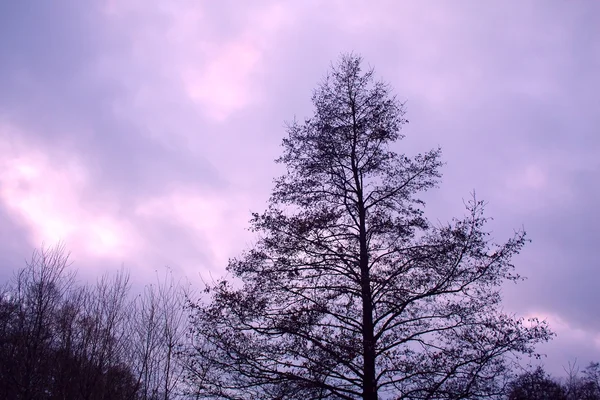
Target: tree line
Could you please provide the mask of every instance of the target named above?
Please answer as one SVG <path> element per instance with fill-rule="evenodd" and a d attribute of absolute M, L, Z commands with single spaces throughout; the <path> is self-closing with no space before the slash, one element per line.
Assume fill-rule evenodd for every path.
<path fill-rule="evenodd" d="M 513 380 L 509 385 L 508 400 L 600 400 L 600 363 L 596 362 L 590 362 L 581 372 L 574 364 L 570 364 L 569 368 L 565 368 L 566 376 L 562 379 L 556 379 L 544 371 L 543 367 L 539 366 L 535 369 L 524 372 Z"/>
<path fill-rule="evenodd" d="M 229 261 L 226 277 L 205 286 L 201 297 L 192 296 L 170 277 L 146 287 L 143 294 L 130 299 L 128 274 L 122 271 L 91 286 L 77 285 L 63 248 L 38 251 L 6 287 L 1 297 L 0 396 L 17 399 L 237 399 L 518 399 L 557 398 L 559 392 L 573 397 L 574 387 L 590 388 L 595 368 L 585 369 L 585 377 L 565 389 L 538 370 L 516 377 L 515 370 L 523 358 L 538 357 L 535 347 L 554 335 L 544 321 L 520 318 L 502 310 L 501 284 L 521 279 L 511 260 L 528 242 L 524 230 L 499 243 L 490 236 L 484 202 L 474 196 L 465 205 L 465 215 L 446 223 L 433 223 L 425 214 L 424 193 L 440 184 L 442 161 L 439 147 L 411 157 L 401 152 L 402 127 L 408 123 L 403 106 L 387 83 L 375 79 L 373 68 L 365 69 L 361 57 L 348 53 L 339 59 L 313 93 L 314 113 L 309 119 L 289 122 L 279 162 L 286 172 L 276 180 L 265 212 L 252 214 L 250 225 L 257 238 L 254 246 Z M 556 390 L 550 397 L 531 397 L 543 389 Z"/>
<path fill-rule="evenodd" d="M 29 400 L 56 399 L 108 400 L 173 399 L 182 378 L 182 365 L 174 359 L 185 335 L 185 300 L 184 285 L 177 285 L 172 275 L 166 275 L 154 284 L 146 286 L 140 295 L 130 296 L 129 274 L 123 270 L 113 275 L 102 275 L 94 285 L 78 284 L 74 271 L 69 266 L 69 255 L 62 246 L 35 251 L 25 267 L 17 271 L 0 293 L 0 398 Z"/>
<path fill-rule="evenodd" d="M 158 275 L 155 283 L 145 286 L 141 293 L 132 296 L 128 272 L 121 270 L 112 275 L 102 275 L 94 285 L 83 285 L 77 282 L 74 271 L 70 268 L 69 255 L 62 246 L 34 251 L 32 258 L 2 287 L 0 301 L 0 399 L 74 400 L 78 399 L 151 400 L 194 399 L 211 398 L 199 382 L 206 382 L 209 371 L 205 370 L 199 375 L 197 356 L 190 311 L 197 306 L 189 288 L 174 278 L 169 271 L 163 276 Z M 600 400 L 600 363 L 591 363 L 581 371 L 573 365 L 569 365 L 566 376 L 560 380 L 549 376 L 541 366 L 515 375 L 508 381 L 503 398 L 510 400 Z M 229 398 L 251 398 L 241 396 Z"/>

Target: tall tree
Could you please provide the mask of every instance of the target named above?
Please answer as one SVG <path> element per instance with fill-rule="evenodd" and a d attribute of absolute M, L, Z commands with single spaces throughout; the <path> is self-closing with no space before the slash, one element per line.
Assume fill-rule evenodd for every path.
<path fill-rule="evenodd" d="M 483 203 L 474 199 L 468 203 L 466 216 L 443 225 L 432 225 L 424 215 L 424 203 L 418 196 L 438 183 L 441 165 L 439 148 L 411 157 L 393 151 L 396 142 L 404 137 L 399 130 L 406 123 L 403 104 L 398 101 L 387 84 L 375 80 L 373 70 L 362 71 L 360 57 L 344 55 L 313 94 L 314 116 L 306 121 L 290 123 L 279 161 L 288 171 L 277 179 L 266 212 L 253 214 L 251 226 L 258 235 L 256 245 L 227 266 L 234 282 L 223 280 L 208 288 L 210 302 L 195 304 L 194 335 L 196 342 L 188 363 L 198 395 L 236 399 L 449 399 L 499 395 L 502 390 L 501 376 L 507 371 L 508 355 L 533 353 L 535 343 L 548 340 L 551 334 L 544 323 L 533 320 L 529 322 L 501 312 L 500 284 L 519 279 L 510 260 L 526 243 L 525 232 L 518 232 L 504 244 L 494 245 L 484 229 Z"/>

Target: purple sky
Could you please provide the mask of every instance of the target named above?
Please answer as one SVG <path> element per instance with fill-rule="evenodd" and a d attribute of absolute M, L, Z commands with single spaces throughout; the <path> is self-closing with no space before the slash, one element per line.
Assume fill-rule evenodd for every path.
<path fill-rule="evenodd" d="M 475 189 L 479 198 L 488 200 L 494 237 L 501 241 L 523 225 L 533 241 L 515 262 L 528 281 L 505 289 L 506 310 L 547 318 L 559 337 L 544 347 L 548 369 L 559 374 L 569 361 L 600 361 L 600 227 L 597 209 L 600 197 L 600 2 L 590 1 L 401 1 L 166 1 L 134 0 L 42 1 L 0 1 L 0 278 L 6 279 L 39 244 L 64 240 L 82 277 L 90 278 L 124 264 L 138 283 L 148 282 L 153 271 L 167 265 L 194 281 L 222 275 L 227 259 L 253 243 L 247 229 L 250 212 L 264 209 L 274 177 L 282 172 L 275 164 L 286 121 L 311 115 L 310 93 L 341 52 L 357 51 L 407 102 L 409 124 L 398 150 L 411 154 L 441 145 L 446 163 L 442 187 L 427 194 L 429 218 L 443 221 L 463 212 L 463 200 Z"/>

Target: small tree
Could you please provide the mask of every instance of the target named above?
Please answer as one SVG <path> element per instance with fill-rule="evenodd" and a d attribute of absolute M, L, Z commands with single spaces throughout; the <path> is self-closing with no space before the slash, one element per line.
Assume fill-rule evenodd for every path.
<path fill-rule="evenodd" d="M 575 361 L 573 364 L 569 363 L 569 368 L 565 369 L 567 373 L 567 377 L 564 385 L 567 396 L 566 395 L 567 400 L 600 400 L 600 363 L 596 362 L 591 362 L 583 371 L 582 377 L 579 373 L 579 369 Z"/>
<path fill-rule="evenodd" d="M 519 376 L 510 386 L 510 392 L 507 400 L 568 400 L 567 391 L 562 385 L 555 381 L 549 376 L 545 372 L 542 367 L 537 367 L 535 370 L 526 372 Z"/>
<path fill-rule="evenodd" d="M 582 396 L 582 400 L 596 400 L 600 399 L 600 363 L 596 362 L 590 362 L 583 372 L 584 376 L 582 380 L 583 391 L 585 395 Z"/>
<path fill-rule="evenodd" d="M 147 285 L 142 293 L 135 299 L 134 310 L 129 328 L 132 366 L 137 375 L 137 383 L 140 399 L 169 400 L 178 397 L 183 369 L 177 354 L 184 340 L 187 320 L 186 315 L 185 302 L 187 291 L 180 281 L 175 280 L 171 270 L 167 270 L 164 278 L 157 277 L 156 284 Z"/>
<path fill-rule="evenodd" d="M 474 199 L 468 203 L 466 217 L 444 225 L 433 225 L 424 216 L 422 200 L 418 197 L 423 191 L 435 187 L 440 177 L 440 149 L 411 157 L 394 152 L 390 147 L 401 138 L 400 129 L 406 123 L 403 106 L 390 92 L 388 84 L 374 81 L 373 70 L 362 71 L 360 57 L 345 55 L 313 94 L 314 116 L 302 123 L 290 123 L 279 162 L 285 165 L 288 171 L 277 180 L 266 212 L 252 215 L 252 229 L 260 235 L 255 246 L 228 265 L 228 270 L 241 284 L 224 280 L 207 289 L 212 297 L 209 303 L 195 305 L 194 336 L 197 345 L 188 364 L 199 395 L 237 399 L 376 399 L 380 398 L 451 399 L 501 394 L 501 379 L 507 370 L 508 354 L 533 354 L 533 344 L 548 340 L 551 334 L 544 322 L 521 320 L 501 312 L 500 284 L 518 279 L 510 260 L 527 241 L 521 231 L 502 245 L 492 244 L 484 228 L 483 203 Z"/>

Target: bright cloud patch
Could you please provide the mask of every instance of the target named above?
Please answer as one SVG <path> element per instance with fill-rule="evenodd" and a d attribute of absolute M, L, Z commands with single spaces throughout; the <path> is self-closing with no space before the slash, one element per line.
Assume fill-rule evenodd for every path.
<path fill-rule="evenodd" d="M 0 199 L 29 225 L 32 233 L 31 239 L 34 245 L 45 243 L 49 245 L 63 240 L 71 247 L 89 254 L 99 256 L 122 257 L 134 248 L 136 244 L 134 231 L 126 222 L 117 220 L 110 210 L 86 210 L 82 197 L 83 192 L 89 183 L 85 168 L 75 160 L 55 160 L 40 150 L 29 148 L 18 142 L 18 132 L 6 126 L 1 126 L 0 134 L 3 144 L 0 149 Z"/>
<path fill-rule="evenodd" d="M 183 72 L 183 81 L 189 95 L 193 100 L 199 102 L 210 116 L 218 120 L 224 120 L 232 112 L 245 107 L 254 100 L 251 96 L 251 80 L 252 74 L 260 59 L 260 51 L 251 43 L 242 41 L 229 44 L 216 51 L 208 51 L 207 54 L 214 53 L 214 59 L 208 62 L 205 67 L 198 70 L 194 65 Z"/>
<path fill-rule="evenodd" d="M 163 4 L 154 8 L 136 8 L 131 1 L 122 3 L 109 2 L 106 7 L 106 18 L 121 27 L 124 35 L 129 35 L 132 61 L 140 65 L 140 74 L 146 74 L 150 63 L 155 69 L 162 69 L 160 79 L 173 79 L 173 85 L 180 85 L 185 95 L 198 106 L 203 115 L 221 122 L 237 111 L 262 101 L 261 73 L 265 70 L 264 55 L 274 47 L 280 31 L 292 23 L 292 10 L 279 4 L 266 5 L 258 9 L 247 9 L 242 5 L 236 5 L 235 31 L 223 35 L 220 24 L 216 24 L 200 3 L 186 2 Z M 134 35 L 129 28 L 133 25 L 137 27 Z"/>
<path fill-rule="evenodd" d="M 247 25 L 239 35 L 220 43 L 203 42 L 199 57 L 185 60 L 182 75 L 183 82 L 189 96 L 195 101 L 199 102 L 208 114 L 218 120 L 224 120 L 233 112 L 250 105 L 261 101 L 259 86 L 254 82 L 257 78 L 257 73 L 263 66 L 263 53 L 268 50 L 277 36 L 278 31 L 290 23 L 289 12 L 280 5 L 275 5 L 253 13 L 248 20 Z M 189 32 L 189 40 L 183 42 L 185 46 L 198 41 L 203 41 L 201 32 Z"/>

